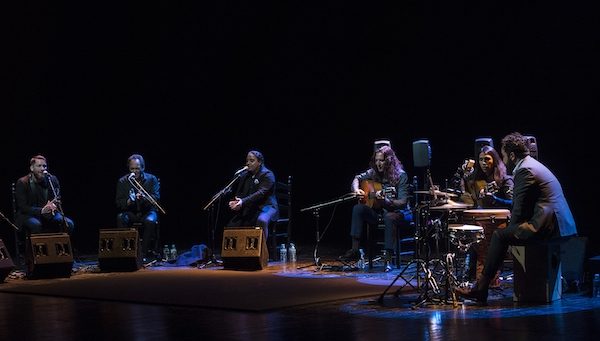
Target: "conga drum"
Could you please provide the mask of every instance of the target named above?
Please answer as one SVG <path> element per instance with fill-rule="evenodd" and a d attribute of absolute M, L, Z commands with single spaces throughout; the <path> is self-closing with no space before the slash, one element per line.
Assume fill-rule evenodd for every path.
<path fill-rule="evenodd" d="M 468 209 L 462 211 L 461 223 L 468 224 L 478 225 L 483 227 L 490 226 L 496 228 L 502 228 L 506 227 L 508 222 L 510 218 L 510 211 L 507 209 Z"/>
<path fill-rule="evenodd" d="M 510 218 L 510 211 L 507 209 L 470 209 L 462 211 L 460 221 L 465 224 L 481 226 L 483 229 L 484 237 L 485 241 L 478 243 L 474 248 L 476 255 L 476 279 L 479 279 L 484 265 L 487 252 L 492 235 L 496 229 L 504 228 L 508 225 Z M 491 286 L 499 286 L 498 273 L 492 281 Z"/>

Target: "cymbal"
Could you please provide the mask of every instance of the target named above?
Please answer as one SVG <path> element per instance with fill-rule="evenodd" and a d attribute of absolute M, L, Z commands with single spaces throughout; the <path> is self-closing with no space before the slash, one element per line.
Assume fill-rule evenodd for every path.
<path fill-rule="evenodd" d="M 452 210 L 467 209 L 471 207 L 472 205 L 467 204 L 458 202 L 455 202 L 451 200 L 448 200 L 447 203 L 441 205 L 435 206 L 430 206 L 429 209 L 432 210 Z"/>
<path fill-rule="evenodd" d="M 458 197 L 458 195 L 453 193 L 443 192 L 439 190 L 435 190 L 435 195 L 437 196 L 454 197 Z M 421 194 L 434 195 L 430 192 L 432 191 L 415 191 L 413 192 L 417 194 Z"/>

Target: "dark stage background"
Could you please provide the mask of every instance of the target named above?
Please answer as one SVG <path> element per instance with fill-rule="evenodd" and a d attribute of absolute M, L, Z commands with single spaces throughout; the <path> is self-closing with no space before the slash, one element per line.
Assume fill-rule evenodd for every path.
<path fill-rule="evenodd" d="M 156 3 L 89 3 L 49 4 L 17 3 L 4 13 L 9 28 L 3 54 L 9 58 L 3 79 L 8 84 L 0 137 L 3 149 L 0 210 L 11 216 L 10 184 L 28 171 L 29 157 L 40 152 L 48 157 L 50 171 L 61 179 L 64 211 L 76 221 L 75 243 L 81 251 L 95 252 L 99 228 L 115 227 L 114 189 L 118 178 L 127 173 L 126 158 L 134 152 L 145 156 L 148 171 L 162 178 L 162 204 L 168 212 L 161 221 L 163 243 L 176 243 L 181 250 L 200 243 L 211 244 L 209 219 L 202 207 L 232 179 L 233 172 L 244 165 L 247 150 L 260 149 L 279 179 L 294 176 L 294 240 L 309 244 L 315 239 L 315 225 L 311 215 L 298 210 L 346 194 L 354 174 L 366 169 L 375 139 L 388 137 L 411 177 L 423 170 L 413 167 L 412 142 L 425 137 L 431 142 L 433 181 L 443 185 L 465 158 L 472 156 L 476 137 L 491 136 L 498 148 L 503 135 L 514 130 L 537 137 L 540 158 L 561 181 L 582 235 L 591 237 L 590 249 L 598 249 L 595 157 L 593 150 L 598 134 L 590 119 L 598 112 L 598 10 L 589 4 L 576 2 L 460 2 L 404 1 L 397 8 L 339 2 L 265 4 L 253 2 L 164 2 Z M 333 219 L 323 241 L 348 246 L 350 202 L 321 211 L 321 228 Z M 228 215 L 223 201 L 217 227 L 218 234 Z M 3 222 L 0 229 L 2 239 L 11 240 L 11 228 Z"/>

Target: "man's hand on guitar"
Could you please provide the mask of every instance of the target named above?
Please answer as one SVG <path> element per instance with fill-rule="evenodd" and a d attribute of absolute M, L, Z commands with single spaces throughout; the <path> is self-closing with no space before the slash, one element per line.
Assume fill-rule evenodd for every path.
<path fill-rule="evenodd" d="M 360 199 L 363 199 L 365 196 L 365 191 L 359 188 L 354 191 L 355 198 L 356 197 Z"/>

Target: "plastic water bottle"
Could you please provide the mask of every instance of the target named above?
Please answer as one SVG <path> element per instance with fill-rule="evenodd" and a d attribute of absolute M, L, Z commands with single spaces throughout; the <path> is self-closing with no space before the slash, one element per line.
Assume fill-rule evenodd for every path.
<path fill-rule="evenodd" d="M 600 298 L 600 274 L 596 273 L 594 276 L 593 280 L 593 284 L 592 297 L 596 298 Z"/>
<path fill-rule="evenodd" d="M 281 244 L 279 250 L 279 258 L 283 268 L 284 273 L 286 270 L 287 272 L 287 249 L 285 244 Z"/>
<path fill-rule="evenodd" d="M 169 246 L 165 244 L 163 247 L 163 258 L 166 262 L 167 261 L 170 259 L 170 251 Z"/>
<path fill-rule="evenodd" d="M 296 269 L 296 263 L 297 259 L 296 250 L 294 243 L 290 243 L 289 249 L 288 251 L 291 268 L 292 271 Z"/>
<path fill-rule="evenodd" d="M 282 264 L 288 263 L 287 262 L 287 249 L 285 244 L 281 244 L 279 250 L 279 259 Z"/>
<path fill-rule="evenodd" d="M 175 244 L 172 244 L 170 250 L 170 260 L 174 260 L 177 259 L 178 253 L 177 255 L 177 250 Z"/>
<path fill-rule="evenodd" d="M 363 248 L 359 249 L 360 257 L 356 264 L 358 269 L 361 270 L 365 270 L 366 268 L 366 264 L 365 253 L 363 249 L 361 249 Z"/>

